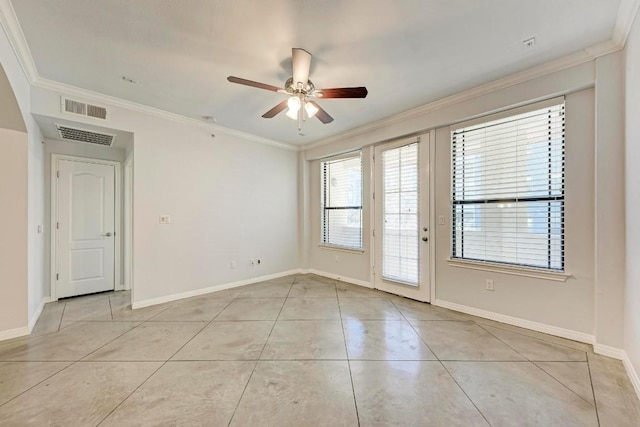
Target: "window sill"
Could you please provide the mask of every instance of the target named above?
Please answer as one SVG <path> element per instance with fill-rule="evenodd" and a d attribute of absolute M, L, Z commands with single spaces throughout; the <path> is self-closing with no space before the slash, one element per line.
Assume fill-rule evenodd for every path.
<path fill-rule="evenodd" d="M 453 259 L 449 258 L 447 261 L 449 265 L 453 267 L 464 268 L 507 274 L 560 282 L 565 282 L 572 276 L 564 272 L 558 272 L 541 269 L 505 265 L 497 263 L 472 261 L 467 260 Z"/>
<path fill-rule="evenodd" d="M 319 244 L 318 247 L 322 249 L 325 249 L 337 251 L 350 253 L 357 254 L 363 254 L 365 251 L 362 249 L 353 248 L 334 245 L 323 244 Z"/>

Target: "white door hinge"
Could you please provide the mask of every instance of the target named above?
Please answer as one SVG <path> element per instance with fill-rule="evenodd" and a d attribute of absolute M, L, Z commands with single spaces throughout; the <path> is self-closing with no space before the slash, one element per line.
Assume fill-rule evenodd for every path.
<path fill-rule="evenodd" d="M 59 274 L 56 274 L 56 280 L 59 280 Z"/>

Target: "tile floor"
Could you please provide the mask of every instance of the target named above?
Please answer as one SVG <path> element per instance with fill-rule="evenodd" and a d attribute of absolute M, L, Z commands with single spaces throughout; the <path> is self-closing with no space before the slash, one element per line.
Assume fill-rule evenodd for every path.
<path fill-rule="evenodd" d="M 48 304 L 31 336 L 0 343 L 0 426 L 38 425 L 75 426 L 171 425 L 242 426 L 597 426 L 640 426 L 640 404 L 620 362 L 593 354 L 590 346 L 478 318 L 316 276 L 298 275 L 133 311 L 128 292 L 100 294 Z"/>

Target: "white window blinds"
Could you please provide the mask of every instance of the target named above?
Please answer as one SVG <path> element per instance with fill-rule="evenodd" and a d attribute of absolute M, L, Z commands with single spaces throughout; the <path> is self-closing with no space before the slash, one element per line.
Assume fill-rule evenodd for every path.
<path fill-rule="evenodd" d="M 564 195 L 565 145 L 564 100 L 552 104 L 527 112 L 481 123 L 473 123 L 452 129 L 452 258 L 494 262 L 564 271 Z"/>
<path fill-rule="evenodd" d="M 362 168 L 360 155 L 353 157 L 321 161 L 321 187 L 322 233 L 321 240 L 323 244 L 349 248 L 362 249 Z"/>
<path fill-rule="evenodd" d="M 418 193 L 419 186 L 418 159 L 418 143 L 414 143 L 382 152 L 382 171 L 383 175 L 382 188 L 383 227 L 382 240 L 383 247 L 382 274 L 384 278 L 413 285 L 417 285 L 419 281 Z"/>

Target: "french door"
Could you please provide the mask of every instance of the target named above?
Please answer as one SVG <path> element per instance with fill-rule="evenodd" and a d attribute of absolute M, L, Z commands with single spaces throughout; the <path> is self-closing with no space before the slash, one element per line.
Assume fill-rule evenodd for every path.
<path fill-rule="evenodd" d="M 429 134 L 420 137 L 386 143 L 375 148 L 374 173 L 375 177 L 374 190 L 374 288 L 422 301 L 430 302 L 430 282 L 429 261 L 430 257 L 429 208 Z"/>

